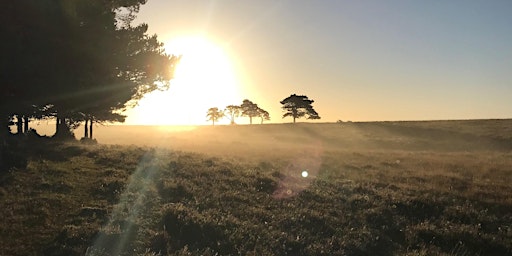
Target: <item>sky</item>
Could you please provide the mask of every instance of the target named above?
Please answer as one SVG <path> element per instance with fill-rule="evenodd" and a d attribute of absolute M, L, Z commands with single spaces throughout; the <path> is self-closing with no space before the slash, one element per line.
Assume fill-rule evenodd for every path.
<path fill-rule="evenodd" d="M 313 106 L 322 118 L 318 122 L 357 121 L 421 120 L 512 118 L 512 0 L 479 1 L 436 1 L 390 0 L 386 1 L 304 0 L 149 0 L 142 8 L 135 23 L 148 23 L 150 34 L 156 34 L 168 53 L 194 57 L 182 67 L 189 73 L 172 80 L 169 91 L 156 93 L 141 101 L 138 107 L 127 112 L 129 124 L 208 124 L 205 115 L 209 107 L 224 108 L 227 104 L 239 105 L 246 97 L 270 113 L 272 123 L 291 122 L 291 118 L 282 119 L 281 100 L 294 93 L 304 95 L 314 100 Z M 163 114 L 165 118 L 149 114 L 156 112 Z M 246 118 L 240 118 L 239 123 L 247 122 Z M 199 56 L 207 56 L 203 62 Z"/>

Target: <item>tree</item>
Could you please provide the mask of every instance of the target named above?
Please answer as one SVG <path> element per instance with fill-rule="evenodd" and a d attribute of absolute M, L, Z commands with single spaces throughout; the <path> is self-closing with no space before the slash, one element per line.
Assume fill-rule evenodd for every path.
<path fill-rule="evenodd" d="M 267 111 L 260 108 L 258 108 L 259 117 L 261 118 L 261 124 L 263 124 L 264 120 L 270 120 L 270 116 L 268 112 Z"/>
<path fill-rule="evenodd" d="M 1 49 L 8 49 L 0 60 L 0 83 L 5 90 L 0 91 L 0 125 L 4 126 L 16 117 L 19 128 L 23 122 L 27 127 L 29 118 L 52 117 L 56 118 L 56 135 L 76 122 L 98 122 L 119 120 L 120 111 L 135 104 L 145 94 L 155 90 L 168 88 L 178 57 L 164 54 L 163 47 L 155 35 L 147 35 L 148 24 L 134 26 L 130 25 L 140 7 L 147 0 L 26 0 L 7 2 L 0 11 L 0 32 L 5 40 L 0 40 Z"/>
<path fill-rule="evenodd" d="M 259 115 L 259 109 L 258 105 L 247 99 L 244 99 L 242 104 L 240 105 L 241 113 L 242 116 L 246 116 L 249 117 L 250 121 L 250 124 L 252 124 L 252 118 L 254 117 L 258 117 Z"/>
<path fill-rule="evenodd" d="M 96 121 L 96 123 L 115 122 L 124 122 L 126 117 L 126 116 L 122 115 L 118 113 L 113 113 L 109 111 L 105 111 L 102 113 L 98 112 L 97 111 L 95 115 L 84 115 L 85 124 L 84 125 L 84 139 L 93 139 L 93 125 Z"/>
<path fill-rule="evenodd" d="M 19 134 L 28 128 L 28 121 L 42 106 L 48 91 L 47 86 L 54 82 L 48 74 L 54 74 L 53 61 L 63 54 L 58 51 L 62 45 L 59 41 L 61 41 L 60 32 L 65 23 L 58 12 L 61 5 L 60 1 L 37 0 L 27 0 L 23 1 L 9 1 L 3 4 L 0 10 L 0 33 L 4 39 L 0 41 L 0 46 L 2 50 L 2 57 L 0 61 L 0 83 L 2 90 L 0 94 L 0 125 L 5 126 L 7 120 L 12 120 L 16 117 Z M 0 136 L 4 136 L 7 129 L 2 129 Z"/>
<path fill-rule="evenodd" d="M 223 118 L 225 115 L 223 111 L 218 109 L 217 107 L 213 107 L 209 109 L 206 116 L 208 117 L 207 121 L 212 121 L 212 126 L 214 126 L 216 121 L 217 121 Z"/>
<path fill-rule="evenodd" d="M 308 99 L 308 97 L 304 95 L 299 95 L 293 94 L 279 102 L 283 105 L 282 107 L 285 112 L 283 118 L 290 116 L 293 117 L 293 123 L 295 123 L 297 118 L 301 118 L 307 115 L 307 119 L 321 119 L 317 112 L 313 108 L 312 103 L 315 101 Z"/>
<path fill-rule="evenodd" d="M 130 23 L 131 19 L 126 18 L 120 23 L 117 13 L 118 8 L 113 9 L 100 1 L 99 3 L 87 3 L 75 7 L 79 17 L 86 25 L 72 28 L 76 37 L 70 37 L 75 46 L 82 50 L 79 52 L 71 51 L 70 55 L 80 60 L 68 73 L 73 77 L 67 77 L 63 87 L 57 88 L 57 95 L 64 95 L 53 102 L 55 117 L 67 119 L 77 116 L 87 117 L 90 123 L 95 122 L 116 121 L 120 120 L 118 112 L 134 105 L 145 94 L 155 90 L 168 88 L 174 66 L 179 59 L 177 57 L 164 54 L 162 45 L 157 39 L 156 35 L 147 35 L 148 26 L 144 24 L 133 27 Z M 128 6 L 135 13 L 141 1 L 131 1 Z M 70 83 L 74 86 L 66 86 Z"/>
<path fill-rule="evenodd" d="M 235 118 L 239 117 L 241 113 L 241 107 L 236 105 L 228 105 L 225 110 L 226 114 L 226 115 L 230 120 L 230 124 L 235 124 Z"/>

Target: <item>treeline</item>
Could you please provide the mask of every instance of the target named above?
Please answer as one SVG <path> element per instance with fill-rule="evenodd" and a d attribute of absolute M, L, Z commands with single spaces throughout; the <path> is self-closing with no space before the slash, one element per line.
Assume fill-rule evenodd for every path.
<path fill-rule="evenodd" d="M 257 117 L 261 117 L 261 125 L 266 119 L 266 121 L 270 120 L 270 116 L 268 112 L 246 98 L 241 105 L 229 105 L 224 109 L 222 110 L 217 107 L 213 107 L 208 109 L 206 117 L 208 118 L 207 121 L 212 121 L 212 125 L 215 125 L 215 123 L 225 117 L 229 118 L 231 125 L 236 124 L 235 119 L 241 116 L 249 117 L 251 125 L 252 123 L 252 118 Z M 293 117 L 293 123 L 295 123 L 298 118 L 306 117 L 308 119 L 320 119 L 319 114 L 314 109 L 312 104 L 315 100 L 310 100 L 307 96 L 292 94 L 281 101 L 283 112 L 284 110 L 283 118 L 288 117 Z"/>
<path fill-rule="evenodd" d="M 148 24 L 131 25 L 144 0 L 24 0 L 4 2 L 0 11 L 0 32 L 2 36 L 0 43 L 3 50 L 0 62 L 0 128 L 0 141 L 4 141 L 10 131 L 9 126 L 15 124 L 18 136 L 29 132 L 29 122 L 42 119 L 56 119 L 56 132 L 54 137 L 71 137 L 73 129 L 81 123 L 85 124 L 84 138 L 92 138 L 93 123 L 124 121 L 125 117 L 120 114 L 123 110 L 134 105 L 145 94 L 155 90 L 168 88 L 170 80 L 179 57 L 165 54 L 162 43 L 159 42 L 156 35 L 148 35 Z"/>
<path fill-rule="evenodd" d="M 230 105 L 226 106 L 226 108 L 222 110 L 217 107 L 213 107 L 208 109 L 206 117 L 208 118 L 207 121 L 212 121 L 212 125 L 215 125 L 215 123 L 225 117 L 226 117 L 230 120 L 230 124 L 236 124 L 236 118 L 243 116 L 249 117 L 250 123 L 252 125 L 253 118 L 260 117 L 261 119 L 260 123 L 262 124 L 266 120 L 270 120 L 270 116 L 268 112 L 260 107 L 255 103 L 247 99 L 244 99 L 241 105 Z"/>

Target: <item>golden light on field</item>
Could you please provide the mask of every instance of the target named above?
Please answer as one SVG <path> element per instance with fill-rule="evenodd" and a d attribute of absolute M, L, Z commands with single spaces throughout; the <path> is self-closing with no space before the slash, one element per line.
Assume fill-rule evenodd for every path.
<path fill-rule="evenodd" d="M 228 105 L 241 103 L 240 86 L 231 61 L 225 49 L 207 38 L 199 36 L 191 36 L 172 39 L 165 43 L 165 49 L 170 54 L 183 56 L 175 71 L 175 77 L 171 82 L 171 88 L 167 91 L 160 91 L 154 92 L 144 97 L 136 108 L 132 109 L 127 120 L 127 124 L 172 125 L 194 125 L 209 124 L 206 120 L 206 113 L 209 108 L 214 107 L 221 109 Z M 228 120 L 222 120 L 218 123 L 228 123 Z"/>

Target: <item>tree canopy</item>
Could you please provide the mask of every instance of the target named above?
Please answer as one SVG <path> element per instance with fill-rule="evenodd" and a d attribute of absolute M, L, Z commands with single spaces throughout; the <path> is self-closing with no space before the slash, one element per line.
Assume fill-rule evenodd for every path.
<path fill-rule="evenodd" d="M 262 125 L 264 121 L 266 121 L 270 120 L 270 116 L 269 114 L 266 110 L 260 108 L 258 109 L 259 115 L 259 116 L 261 119 L 261 123 Z"/>
<path fill-rule="evenodd" d="M 225 116 L 224 111 L 220 110 L 216 107 L 212 107 L 207 111 L 207 115 L 208 121 L 212 121 L 212 126 L 214 126 L 216 121 L 220 120 L 221 119 Z"/>
<path fill-rule="evenodd" d="M 293 123 L 295 123 L 297 118 L 307 117 L 307 119 L 320 119 L 320 117 L 313 107 L 312 104 L 315 100 L 310 100 L 306 95 L 300 95 L 293 94 L 279 102 L 283 105 L 282 108 L 285 112 L 283 115 L 283 118 L 290 116 L 293 117 Z"/>
<path fill-rule="evenodd" d="M 252 124 L 252 118 L 254 117 L 258 117 L 259 115 L 259 109 L 258 105 L 247 99 L 244 99 L 243 102 L 240 107 L 241 109 L 241 115 L 249 117 L 250 121 L 250 124 Z"/>
<path fill-rule="evenodd" d="M 248 116 L 250 120 L 250 124 L 252 124 L 252 118 L 256 117 L 260 117 L 261 118 L 261 122 L 262 124 L 264 120 L 270 120 L 270 116 L 268 112 L 265 110 L 261 108 L 255 103 L 247 99 L 244 99 L 242 104 L 239 107 L 242 116 Z"/>
<path fill-rule="evenodd" d="M 6 2 L 0 12 L 0 32 L 4 38 L 0 43 L 5 55 L 0 61 L 0 82 L 2 86 L 0 93 L 0 125 L 6 127 L 15 117 L 20 126 L 24 119 L 26 126 L 29 118 L 38 118 L 49 117 L 56 118 L 57 124 L 67 128 L 74 123 L 88 120 L 89 122 L 124 121 L 119 112 L 134 104 L 145 94 L 155 90 L 168 88 L 178 57 L 165 54 L 161 43 L 157 39 L 157 35 L 147 35 L 148 24 L 141 24 L 134 27 L 131 23 L 144 0 L 25 0 Z"/>
<path fill-rule="evenodd" d="M 230 124 L 235 124 L 235 119 L 241 115 L 241 107 L 237 105 L 228 105 L 225 110 L 226 114 L 226 115 L 230 120 Z"/>

